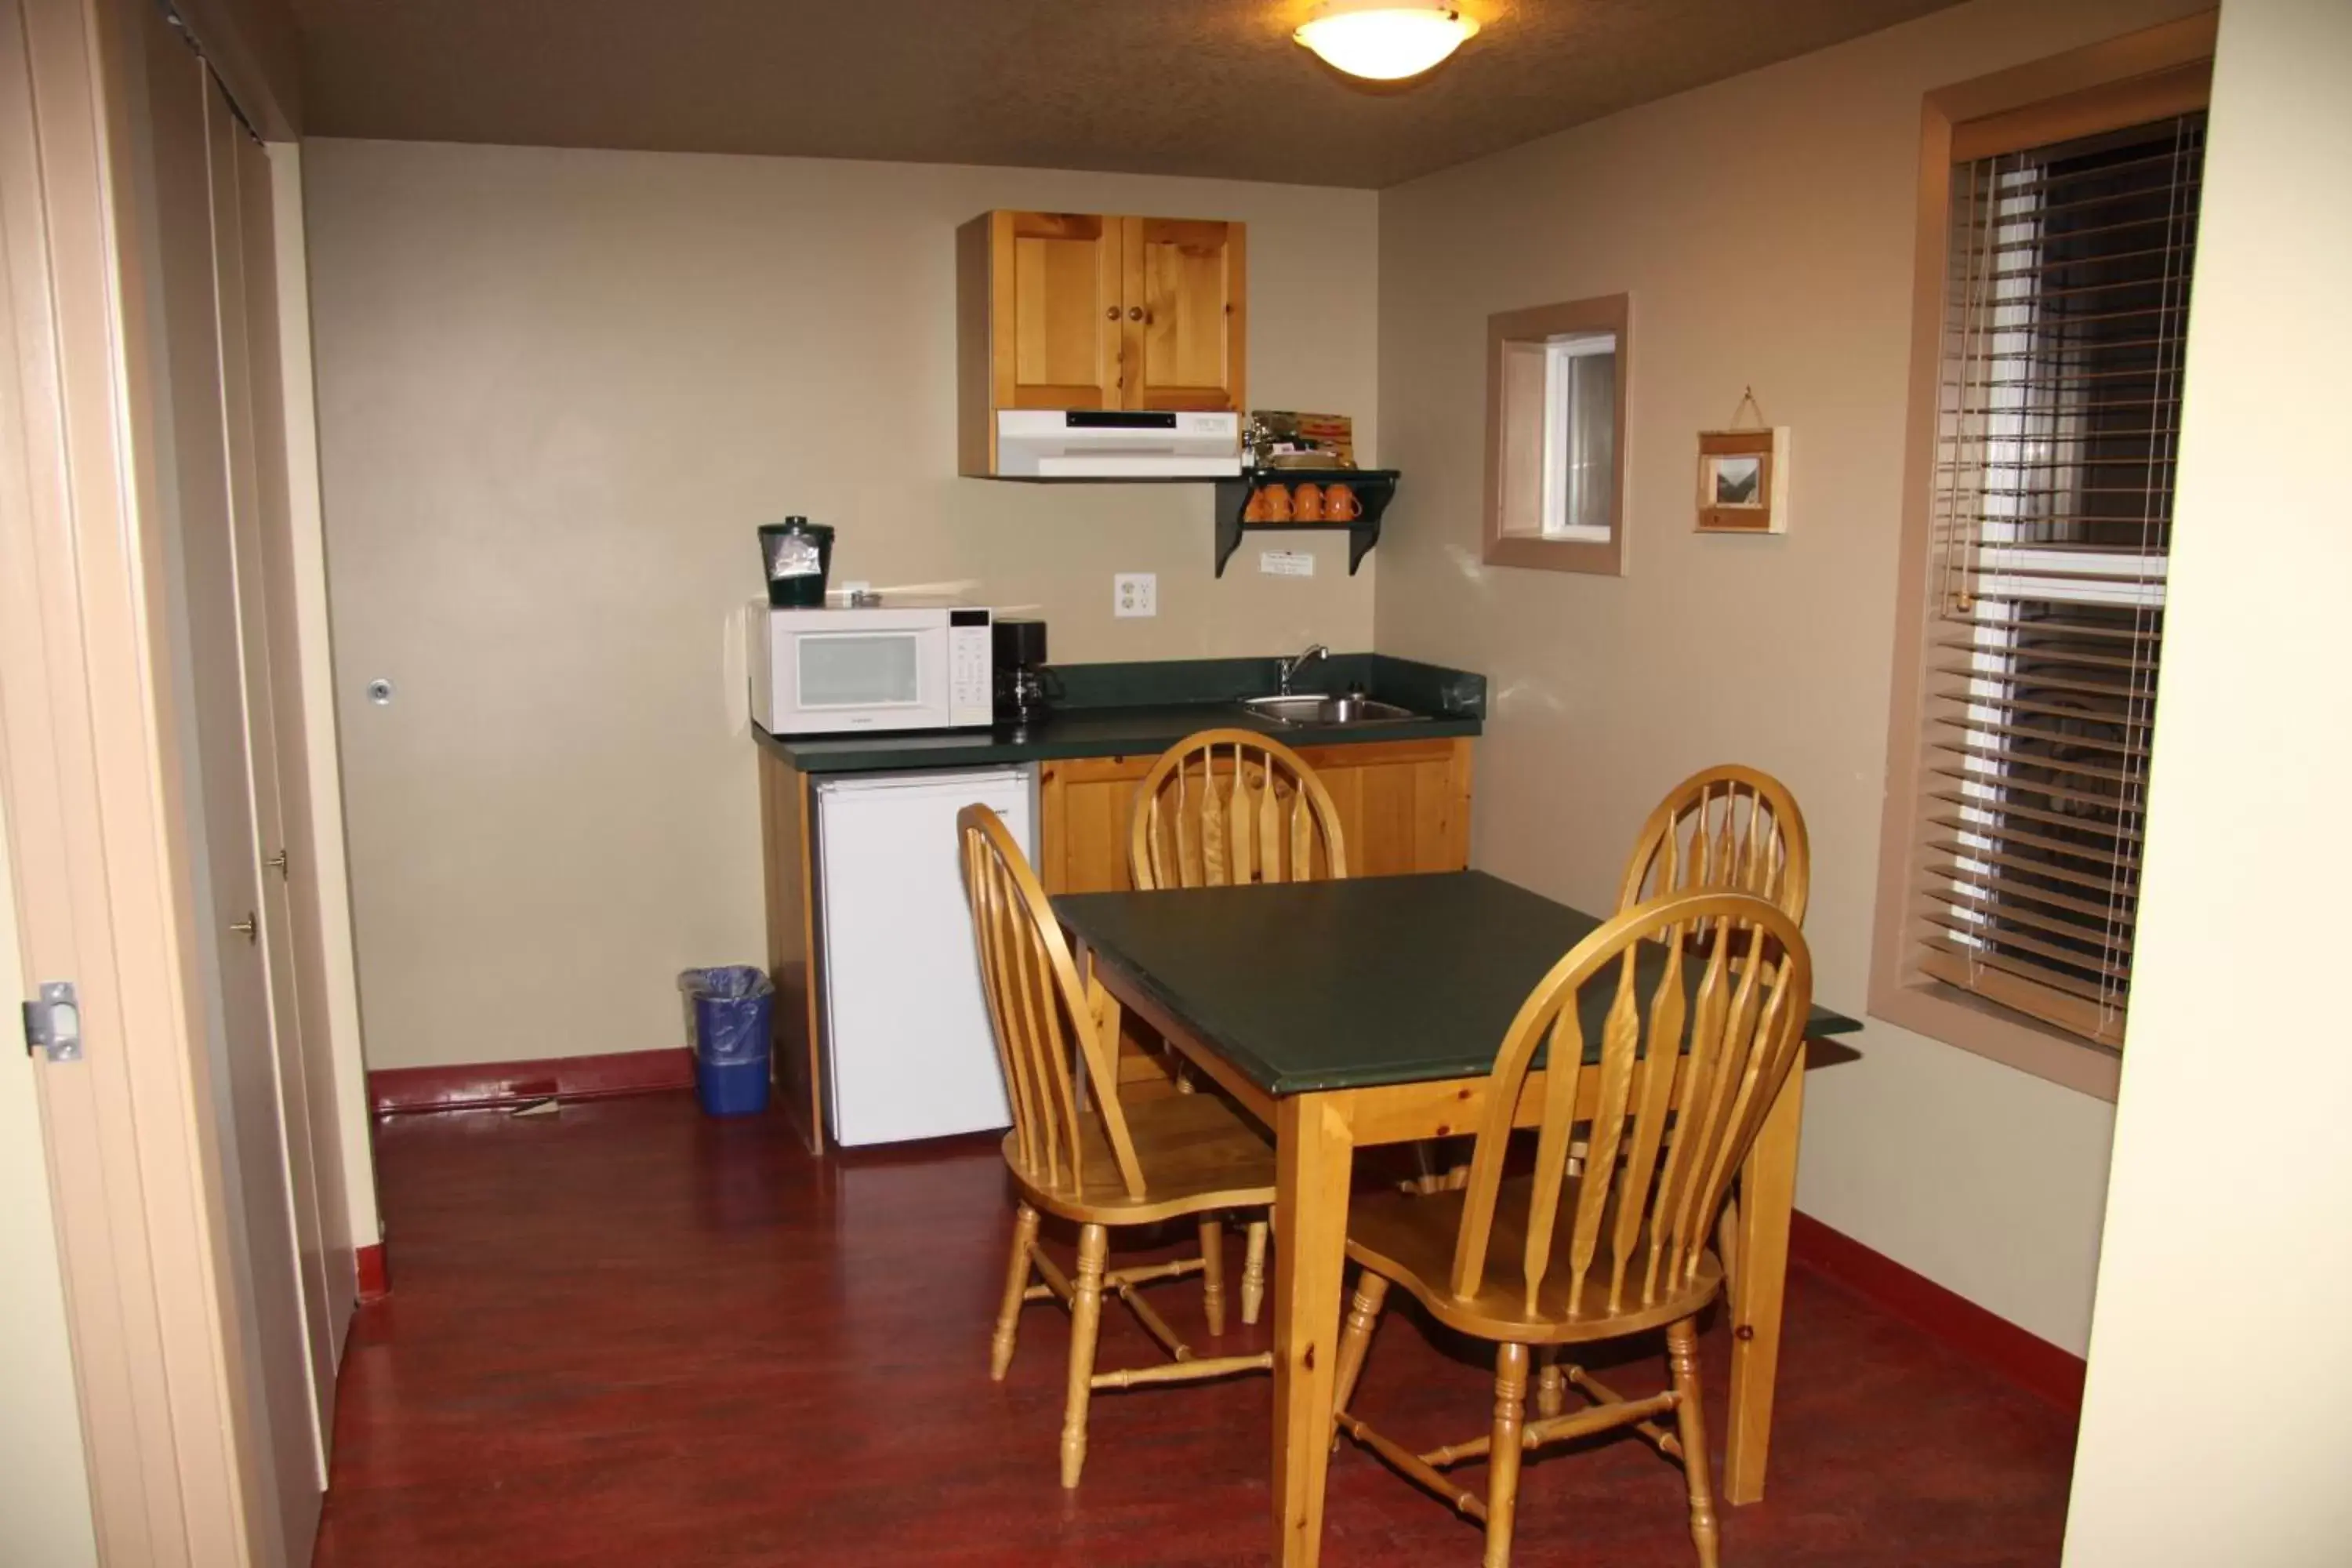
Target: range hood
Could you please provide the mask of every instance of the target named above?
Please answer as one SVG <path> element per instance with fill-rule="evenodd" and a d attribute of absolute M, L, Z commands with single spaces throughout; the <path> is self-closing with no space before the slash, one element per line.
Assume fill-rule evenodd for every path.
<path fill-rule="evenodd" d="M 997 411 L 996 474 L 1006 479 L 1167 479 L 1234 478 L 1240 474 L 1239 416 L 1234 413 L 1131 410 L 1060 410 L 1011 409 Z"/>

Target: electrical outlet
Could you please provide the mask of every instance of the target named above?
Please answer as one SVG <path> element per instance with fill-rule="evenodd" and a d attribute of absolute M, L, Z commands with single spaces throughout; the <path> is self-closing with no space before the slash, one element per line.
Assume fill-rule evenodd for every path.
<path fill-rule="evenodd" d="M 1114 614 L 1117 618 L 1151 617 L 1156 616 L 1156 573 L 1124 573 L 1116 574 L 1114 580 Z"/>

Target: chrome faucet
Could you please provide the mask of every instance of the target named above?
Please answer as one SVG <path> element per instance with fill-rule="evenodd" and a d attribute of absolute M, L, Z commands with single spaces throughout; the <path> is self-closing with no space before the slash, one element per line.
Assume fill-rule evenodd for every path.
<path fill-rule="evenodd" d="M 1286 697 L 1291 695 L 1293 679 L 1299 670 L 1316 660 L 1328 658 L 1330 651 L 1325 644 L 1315 643 L 1297 655 L 1277 658 L 1278 694 Z"/>

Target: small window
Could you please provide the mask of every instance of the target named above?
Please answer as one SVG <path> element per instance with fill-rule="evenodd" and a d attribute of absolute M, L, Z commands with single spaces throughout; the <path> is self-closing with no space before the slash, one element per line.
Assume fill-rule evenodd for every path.
<path fill-rule="evenodd" d="M 1613 332 L 1584 334 L 1554 340 L 1548 345 L 1544 501 L 1541 537 L 1606 544 L 1614 526 L 1617 338 Z"/>
<path fill-rule="evenodd" d="M 1623 573 L 1623 514 L 1628 299 L 1620 295 L 1497 314 L 1489 319 L 1489 351 L 1486 562 L 1496 564 L 1615 574 Z"/>

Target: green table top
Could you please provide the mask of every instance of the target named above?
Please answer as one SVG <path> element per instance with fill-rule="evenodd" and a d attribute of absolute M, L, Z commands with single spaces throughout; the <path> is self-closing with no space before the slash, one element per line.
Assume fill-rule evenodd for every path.
<path fill-rule="evenodd" d="M 1490 1072 L 1507 1028 L 1535 984 L 1600 921 L 1591 916 L 1480 871 L 1271 886 L 1065 895 L 1052 900 L 1066 927 L 1158 1005 L 1182 1020 L 1254 1083 L 1273 1095 L 1477 1076 Z M 1588 1060 L 1596 1059 L 1599 1024 L 1614 987 L 1594 985 L 1586 989 Z M 1859 1030 L 1859 1021 L 1816 1005 L 1806 1030 L 1813 1037 Z"/>

